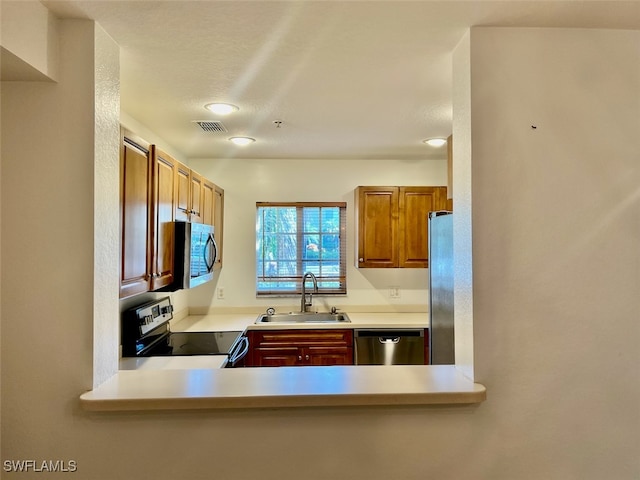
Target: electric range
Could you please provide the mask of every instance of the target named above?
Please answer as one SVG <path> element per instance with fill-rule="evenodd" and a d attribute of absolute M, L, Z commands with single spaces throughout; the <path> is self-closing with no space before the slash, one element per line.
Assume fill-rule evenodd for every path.
<path fill-rule="evenodd" d="M 169 297 L 158 299 L 125 311 L 122 317 L 122 339 L 123 357 L 140 357 L 194 355 L 229 355 L 237 351 L 244 338 L 241 331 L 171 332 L 169 326 L 169 322 L 173 317 L 173 309 Z"/>

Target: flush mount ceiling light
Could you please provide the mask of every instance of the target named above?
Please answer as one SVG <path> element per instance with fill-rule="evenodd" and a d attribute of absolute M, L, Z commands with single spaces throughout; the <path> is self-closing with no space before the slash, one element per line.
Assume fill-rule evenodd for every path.
<path fill-rule="evenodd" d="M 226 115 L 239 110 L 239 107 L 231 104 L 221 103 L 213 103 L 205 105 L 205 108 L 209 110 L 214 113 L 221 115 Z"/>
<path fill-rule="evenodd" d="M 447 140 L 443 138 L 432 138 L 424 140 L 423 139 L 423 143 L 433 147 L 440 147 L 446 144 Z"/>
<path fill-rule="evenodd" d="M 254 138 L 246 137 L 232 137 L 228 139 L 235 144 L 241 146 L 245 146 L 256 141 L 255 140 Z"/>

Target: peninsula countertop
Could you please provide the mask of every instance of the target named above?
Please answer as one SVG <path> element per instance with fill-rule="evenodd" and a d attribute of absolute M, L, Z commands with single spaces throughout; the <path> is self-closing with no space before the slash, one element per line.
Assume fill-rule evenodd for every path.
<path fill-rule="evenodd" d="M 195 357 L 165 365 L 147 364 L 124 367 L 105 382 L 80 396 L 82 408 L 92 411 L 117 411 L 251 408 L 342 407 L 393 405 L 473 404 L 483 402 L 486 398 L 485 387 L 468 378 L 454 365 L 341 366 L 265 367 L 226 369 L 212 364 L 210 359 Z M 218 313 L 203 315 L 189 315 L 172 323 L 173 331 L 245 331 L 249 329 L 318 328 L 318 324 L 309 325 L 289 324 L 255 324 L 258 313 Z M 428 328 L 428 313 L 373 313 L 347 312 L 352 323 L 322 324 L 321 328 Z"/>

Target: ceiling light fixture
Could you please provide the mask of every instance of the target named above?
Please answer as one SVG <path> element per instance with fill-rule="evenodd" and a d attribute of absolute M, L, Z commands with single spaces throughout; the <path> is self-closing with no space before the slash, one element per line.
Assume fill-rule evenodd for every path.
<path fill-rule="evenodd" d="M 221 115 L 226 115 L 239 110 L 239 107 L 231 104 L 223 103 L 213 103 L 205 105 L 205 108 L 209 110 L 214 113 Z"/>
<path fill-rule="evenodd" d="M 432 147 L 440 147 L 446 144 L 448 141 L 444 138 L 431 138 L 429 139 L 423 140 L 423 144 L 424 143 Z"/>
<path fill-rule="evenodd" d="M 246 137 L 232 137 L 228 139 L 235 144 L 241 146 L 245 146 L 256 141 L 255 140 L 254 138 Z"/>

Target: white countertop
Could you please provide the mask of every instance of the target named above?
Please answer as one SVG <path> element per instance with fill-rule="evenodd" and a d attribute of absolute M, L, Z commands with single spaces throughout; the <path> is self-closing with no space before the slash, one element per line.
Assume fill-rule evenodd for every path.
<path fill-rule="evenodd" d="M 227 361 L 227 355 L 188 355 L 186 356 L 168 356 L 146 357 L 137 357 L 121 358 L 119 366 L 119 370 L 150 370 L 173 369 L 217 369 L 222 367 Z"/>
<path fill-rule="evenodd" d="M 172 331 L 184 331 L 188 332 L 205 331 L 229 331 L 251 329 L 279 329 L 342 328 L 427 328 L 429 319 L 427 312 L 415 313 L 372 313 L 346 312 L 352 322 L 348 323 L 341 322 L 316 324 L 290 323 L 254 324 L 259 314 L 252 313 L 244 314 L 225 314 L 191 315 L 171 325 Z"/>
<path fill-rule="evenodd" d="M 248 329 L 262 330 L 285 329 L 322 329 L 345 328 L 349 329 L 364 328 L 426 328 L 428 323 L 428 313 L 357 313 L 348 313 L 351 323 L 324 323 L 320 324 L 304 323 L 288 323 L 254 324 L 259 315 L 255 313 L 229 314 L 191 315 L 177 321 L 172 321 L 171 330 L 175 332 L 234 331 L 244 331 Z M 126 358 L 121 358 L 119 366 L 119 370 L 215 369 L 220 368 L 226 364 L 227 355 L 205 356 L 193 356 Z"/>
<path fill-rule="evenodd" d="M 487 398 L 485 387 L 468 379 L 454 365 L 440 366 L 407 365 L 385 366 L 334 366 L 260 367 L 229 369 L 220 368 L 226 360 L 226 355 L 212 356 L 156 357 L 122 359 L 119 372 L 93 390 L 80 395 L 82 408 L 92 411 L 113 411 L 254 408 L 395 405 L 470 404 L 482 402 Z M 255 324 L 258 313 L 192 315 L 171 324 L 172 331 L 243 331 L 247 329 L 316 328 L 426 328 L 428 324 L 428 313 L 348 313 L 352 323 L 328 324 Z"/>
<path fill-rule="evenodd" d="M 209 369 L 129 370 L 119 372 L 97 388 L 80 396 L 82 408 L 92 411 L 112 411 L 256 408 L 295 407 L 450 404 L 471 404 L 486 400 L 486 391 L 483 385 L 473 383 L 453 366 L 414 366 L 320 366 L 267 368 Z"/>

